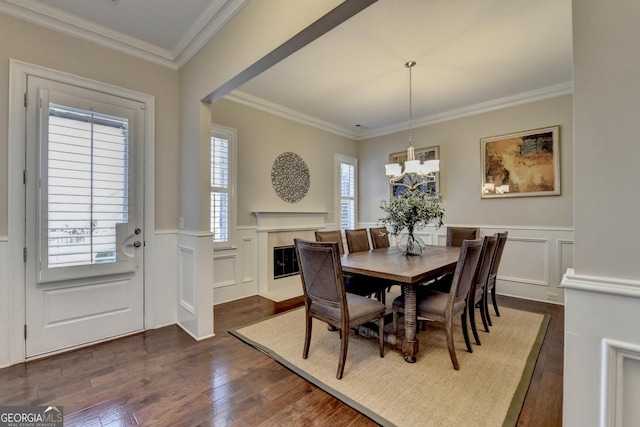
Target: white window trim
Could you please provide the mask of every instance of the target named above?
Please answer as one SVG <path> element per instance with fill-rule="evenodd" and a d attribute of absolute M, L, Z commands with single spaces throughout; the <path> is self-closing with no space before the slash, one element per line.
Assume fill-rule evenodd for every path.
<path fill-rule="evenodd" d="M 229 238 L 228 242 L 214 242 L 214 250 L 234 249 L 237 247 L 235 239 L 237 225 L 237 194 L 236 190 L 237 186 L 237 131 L 236 129 L 216 124 L 212 124 L 211 129 L 211 135 L 217 134 L 226 137 L 229 142 L 230 167 L 229 186 Z M 208 215 L 211 216 L 211 211 Z"/>
<path fill-rule="evenodd" d="M 353 157 L 338 153 L 334 154 L 334 195 L 335 193 L 334 202 L 334 219 L 336 223 L 336 228 L 341 228 L 341 220 L 340 216 L 341 210 L 341 184 L 340 167 L 341 163 L 348 163 L 354 165 L 355 169 L 355 178 L 354 182 L 355 186 L 354 201 L 355 199 L 354 218 L 354 227 L 358 228 L 358 177 L 359 173 L 358 166 L 358 158 Z"/>

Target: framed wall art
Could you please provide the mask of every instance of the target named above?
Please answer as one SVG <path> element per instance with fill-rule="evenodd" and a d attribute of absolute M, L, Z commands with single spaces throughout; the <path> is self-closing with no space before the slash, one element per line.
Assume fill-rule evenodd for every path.
<path fill-rule="evenodd" d="M 416 160 L 424 161 L 427 160 L 439 160 L 439 146 L 434 146 L 419 149 L 415 149 L 415 156 Z M 431 193 L 440 193 L 439 178 L 439 172 L 435 172 L 435 182 L 430 182 L 419 188 L 423 191 L 427 191 Z M 392 153 L 389 156 L 389 163 L 399 163 L 404 169 L 404 163 L 407 157 L 407 151 Z M 394 197 L 402 193 L 406 188 L 402 186 L 396 186 L 390 185 L 390 193 L 392 197 Z M 403 179 L 408 181 L 408 176 Z"/>
<path fill-rule="evenodd" d="M 559 126 L 544 128 L 485 138 L 481 138 L 481 163 L 482 177 L 481 198 L 495 198 L 560 195 L 560 169 Z"/>

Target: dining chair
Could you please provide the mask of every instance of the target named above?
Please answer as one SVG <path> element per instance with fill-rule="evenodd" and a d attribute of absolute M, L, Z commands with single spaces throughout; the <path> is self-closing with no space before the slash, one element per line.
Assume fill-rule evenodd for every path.
<path fill-rule="evenodd" d="M 460 247 L 464 239 L 465 240 L 473 240 L 478 239 L 479 235 L 479 229 L 470 227 L 447 227 L 446 246 L 451 246 Z"/>
<path fill-rule="evenodd" d="M 502 233 L 498 233 L 498 241 L 495 254 L 492 263 L 488 279 L 485 288 L 485 299 L 484 297 L 485 311 L 489 326 L 492 326 L 491 318 L 488 309 L 488 296 L 490 291 L 493 306 L 497 317 L 500 317 L 496 297 L 496 287 L 497 273 L 508 236 L 508 230 Z"/>
<path fill-rule="evenodd" d="M 345 236 L 349 253 L 361 252 L 370 250 L 369 237 L 366 228 L 362 228 L 358 229 L 345 229 Z M 387 281 L 383 279 L 376 280 L 371 280 L 367 282 L 375 294 L 377 299 L 383 303 L 386 303 L 386 293 L 387 289 L 391 284 Z"/>
<path fill-rule="evenodd" d="M 363 296 L 377 295 L 377 288 L 374 288 L 368 280 L 364 280 L 361 276 L 351 275 L 344 273 L 345 281 L 345 286 L 347 292 Z M 340 256 L 344 254 L 344 248 L 341 230 L 330 230 L 328 231 L 315 231 L 315 238 L 317 242 L 337 242 Z"/>
<path fill-rule="evenodd" d="M 321 242 L 329 242 L 334 241 L 338 243 L 339 251 L 341 255 L 345 253 L 341 230 L 330 230 L 328 231 L 315 231 L 315 240 Z"/>
<path fill-rule="evenodd" d="M 486 307 L 485 300 L 486 294 L 485 289 L 498 241 L 498 234 L 491 236 L 484 236 L 478 269 L 478 275 L 471 287 L 468 295 L 467 308 L 468 316 L 474 338 L 477 345 L 481 345 L 475 320 L 475 308 L 479 308 L 485 332 L 489 332 L 489 327 L 486 312 Z M 444 278 L 437 281 L 428 288 L 436 291 L 449 293 L 452 282 Z"/>
<path fill-rule="evenodd" d="M 350 253 L 354 252 L 369 251 L 370 249 L 369 240 L 366 229 L 362 228 L 360 229 L 346 229 L 345 234 L 347 245 L 348 250 Z"/>
<path fill-rule="evenodd" d="M 305 339 L 302 358 L 308 358 L 311 339 L 313 318 L 320 320 L 340 330 L 340 336 L 341 340 L 339 361 L 336 378 L 341 379 L 343 375 L 347 354 L 350 328 L 369 322 L 376 322 L 378 326 L 379 349 L 380 357 L 384 357 L 384 323 L 385 305 L 378 301 L 346 292 L 340 258 L 338 242 L 314 242 L 296 238 L 294 242 L 301 272 L 301 279 L 304 291 L 306 320 Z"/>
<path fill-rule="evenodd" d="M 451 287 L 449 293 L 445 293 L 422 288 L 418 289 L 416 300 L 416 312 L 419 317 L 444 324 L 448 350 L 454 369 L 459 370 L 460 366 L 456 356 L 453 338 L 453 321 L 456 316 L 461 315 L 462 330 L 468 353 L 473 351 L 468 336 L 467 313 L 467 306 L 468 294 L 472 285 L 477 279 L 480 256 L 484 244 L 483 240 L 466 240 L 462 242 L 460 253 L 456 266 Z M 399 313 L 404 313 L 405 296 L 401 295 L 393 300 L 393 324 L 394 332 L 398 332 L 399 320 Z"/>
<path fill-rule="evenodd" d="M 385 248 L 390 246 L 388 230 L 384 227 L 379 227 L 375 228 L 369 228 L 369 233 L 371 238 L 372 248 L 374 249 Z"/>

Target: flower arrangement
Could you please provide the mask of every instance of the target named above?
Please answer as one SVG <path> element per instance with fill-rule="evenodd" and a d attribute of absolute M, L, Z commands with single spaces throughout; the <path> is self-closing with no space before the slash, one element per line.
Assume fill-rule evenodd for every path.
<path fill-rule="evenodd" d="M 380 208 L 386 215 L 377 221 L 391 228 L 390 234 L 396 236 L 405 230 L 408 235 L 404 250 L 405 254 L 414 254 L 422 252 L 422 246 L 420 241 L 414 236 L 414 232 L 432 222 L 438 229 L 443 223 L 444 209 L 441 204 L 443 197 L 439 194 L 433 194 L 425 191 L 421 191 L 419 188 L 414 190 L 407 189 L 396 197 L 381 201 Z M 415 248 L 416 242 L 419 248 Z"/>

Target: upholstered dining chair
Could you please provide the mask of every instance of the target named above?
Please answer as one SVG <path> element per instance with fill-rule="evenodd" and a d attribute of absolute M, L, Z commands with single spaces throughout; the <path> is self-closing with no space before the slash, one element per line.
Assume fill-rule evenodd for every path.
<path fill-rule="evenodd" d="M 315 231 L 315 237 L 316 241 L 323 242 L 330 242 L 334 241 L 338 243 L 339 250 L 341 255 L 345 253 L 341 230 L 337 230 L 319 231 Z"/>
<path fill-rule="evenodd" d="M 477 279 L 472 285 L 468 295 L 467 308 L 468 316 L 474 338 L 477 345 L 481 345 L 477 329 L 475 318 L 476 306 L 480 311 L 481 317 L 485 331 L 489 333 L 489 327 L 486 314 L 486 296 L 485 287 L 487 282 L 498 241 L 498 234 L 491 236 L 484 236 L 482 249 L 479 262 Z M 445 278 L 437 281 L 432 285 L 428 288 L 436 291 L 449 293 L 452 282 Z"/>
<path fill-rule="evenodd" d="M 466 240 L 462 242 L 461 249 L 449 294 L 423 288 L 418 289 L 416 305 L 417 316 L 433 321 L 444 323 L 446 339 L 450 357 L 455 370 L 459 370 L 460 366 L 456 355 L 453 338 L 453 321 L 456 316 L 461 315 L 463 335 L 468 352 L 473 352 L 468 336 L 467 313 L 467 306 L 468 294 L 473 283 L 477 280 L 479 261 L 484 242 L 479 240 Z M 399 320 L 399 313 L 404 313 L 405 296 L 401 295 L 393 300 L 393 324 L 394 332 L 398 332 Z"/>
<path fill-rule="evenodd" d="M 313 318 L 320 320 L 340 330 L 341 343 L 339 361 L 336 378 L 341 379 L 343 375 L 347 354 L 350 328 L 369 322 L 376 322 L 378 326 L 379 346 L 380 357 L 384 357 L 384 323 L 385 305 L 378 301 L 346 292 L 342 271 L 339 250 L 337 242 L 313 242 L 296 238 L 294 241 L 300 268 L 305 300 L 306 323 L 303 359 L 308 358 L 311 339 Z"/>
<path fill-rule="evenodd" d="M 362 228 L 360 229 L 345 229 L 345 235 L 347 244 L 347 248 L 350 253 L 365 251 L 370 251 L 369 237 L 366 229 Z M 377 299 L 383 303 L 386 303 L 386 291 L 390 284 L 389 282 L 383 279 L 379 279 L 377 280 L 369 280 L 368 282 L 370 289 L 372 289 L 375 294 Z"/>
<path fill-rule="evenodd" d="M 446 246 L 460 247 L 464 239 L 465 240 L 473 240 L 478 239 L 479 235 L 479 229 L 470 227 L 447 227 Z"/>
<path fill-rule="evenodd" d="M 388 230 L 384 227 L 378 227 L 374 228 L 369 228 L 369 233 L 371 238 L 372 248 L 374 249 L 385 248 L 390 246 Z"/>
<path fill-rule="evenodd" d="M 370 249 L 369 240 L 366 229 L 362 228 L 360 229 L 346 229 L 345 234 L 347 245 L 348 250 L 350 253 L 354 252 L 369 251 Z"/>
<path fill-rule="evenodd" d="M 370 296 L 376 294 L 377 288 L 372 286 L 370 282 L 365 280 L 360 276 L 351 275 L 344 273 L 346 291 L 352 293 L 363 296 Z M 315 231 L 315 238 L 317 242 L 337 242 L 340 255 L 344 254 L 344 248 L 341 230 L 329 230 L 327 231 Z"/>
<path fill-rule="evenodd" d="M 508 236 L 508 230 L 502 233 L 498 233 L 498 241 L 495 253 L 485 288 L 485 299 L 484 297 L 485 311 L 489 326 L 492 326 L 491 318 L 489 314 L 488 305 L 488 295 L 491 294 L 492 303 L 497 317 L 500 317 L 496 297 L 496 287 L 497 273 Z"/>

